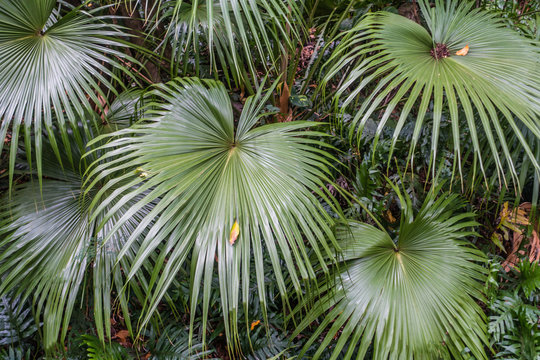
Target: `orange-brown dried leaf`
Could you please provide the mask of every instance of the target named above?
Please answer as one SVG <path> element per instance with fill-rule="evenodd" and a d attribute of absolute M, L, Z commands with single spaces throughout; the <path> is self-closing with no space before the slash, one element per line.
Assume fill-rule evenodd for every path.
<path fill-rule="evenodd" d="M 255 327 L 261 323 L 261 321 L 259 320 L 255 320 L 257 321 L 253 321 L 250 328 L 251 330 L 252 331 L 253 331 Z"/>
<path fill-rule="evenodd" d="M 113 337 L 113 339 L 118 341 L 119 344 L 123 346 L 129 346 L 128 337 L 130 336 L 128 330 L 119 330 Z"/>
<path fill-rule="evenodd" d="M 469 50 L 469 46 L 467 44 L 465 47 L 456 52 L 456 55 L 460 56 L 464 56 L 468 54 Z"/>

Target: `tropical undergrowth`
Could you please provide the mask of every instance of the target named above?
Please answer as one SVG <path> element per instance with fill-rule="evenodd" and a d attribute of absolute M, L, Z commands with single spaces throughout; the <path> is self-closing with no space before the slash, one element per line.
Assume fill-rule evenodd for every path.
<path fill-rule="evenodd" d="M 0 0 L 0 139 L 0 165 L 0 359 L 395 359 L 537 359 L 540 353 L 540 232 L 537 206 L 540 186 L 539 7 L 534 1 L 346 1 L 342 0 L 254 1 Z"/>

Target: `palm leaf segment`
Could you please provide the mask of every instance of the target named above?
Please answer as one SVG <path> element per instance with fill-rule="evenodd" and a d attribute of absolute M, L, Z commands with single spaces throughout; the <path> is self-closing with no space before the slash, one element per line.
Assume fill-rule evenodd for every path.
<path fill-rule="evenodd" d="M 29 182 L 14 190 L 10 201 L 0 209 L 0 295 L 13 291 L 33 298 L 36 319 L 43 322 L 43 343 L 46 351 L 53 351 L 57 347 L 62 348 L 74 306 L 81 297 L 80 290 L 90 266 L 92 270 L 93 291 L 94 317 L 99 337 L 103 342 L 106 335 L 110 339 L 111 291 L 119 293 L 118 303 L 124 314 L 127 326 L 131 330 L 127 297 L 124 291 L 125 277 L 122 271 L 128 271 L 130 261 L 137 250 L 137 244 L 133 245 L 117 266 L 117 255 L 125 240 L 151 207 L 143 208 L 122 225 L 111 239 L 104 245 L 103 240 L 111 227 L 119 217 L 133 206 L 136 200 L 118 205 L 114 216 L 98 230 L 97 225 L 103 217 L 103 212 L 92 219 L 89 206 L 96 191 L 83 195 L 80 169 L 84 172 L 86 167 L 81 155 L 76 138 L 70 136 L 72 157 L 75 165 L 60 167 L 48 142 L 44 143 L 44 180 L 41 188 L 34 182 Z M 141 286 L 145 284 L 144 274 L 147 269 L 143 269 L 130 285 L 136 297 L 143 301 Z M 63 162 L 68 163 L 66 156 L 62 153 Z M 78 139 L 85 138 L 80 133 Z"/>
<path fill-rule="evenodd" d="M 338 96 L 351 87 L 351 91 L 344 100 L 344 105 L 349 105 L 368 84 L 376 83 L 374 90 L 361 107 L 353 121 L 360 133 L 369 118 L 380 105 L 387 106 L 377 128 L 377 139 L 398 104 L 404 103 L 392 138 L 395 143 L 414 105 L 420 102 L 412 139 L 411 156 L 418 141 L 429 104 L 433 101 L 432 155 L 436 156 L 441 121 L 447 121 L 443 116 L 443 111 L 449 111 L 453 134 L 454 151 L 461 171 L 460 137 L 463 133 L 464 124 L 468 128 L 475 152 L 481 166 L 485 156 L 492 156 L 499 171 L 506 165 L 514 179 L 518 179 L 503 130 L 509 126 L 517 136 L 523 148 L 538 172 L 540 166 L 529 145 L 519 128 L 520 121 L 538 138 L 540 138 L 540 52 L 539 47 L 506 27 L 491 15 L 476 9 L 471 9 L 472 2 L 459 2 L 437 0 L 435 8 L 429 8 L 423 0 L 419 2 L 429 30 L 404 17 L 386 12 L 370 14 L 346 35 L 328 64 L 332 64 L 324 81 L 329 80 L 339 71 L 351 66 L 350 73 L 338 91 Z M 490 154 L 481 153 L 478 132 L 485 132 L 490 146 Z M 470 50 L 464 57 L 455 54 L 467 45 Z M 465 123 L 459 117 L 459 104 L 465 113 Z M 498 149 L 500 143 L 503 151 Z"/>
<path fill-rule="evenodd" d="M 24 129 L 27 152 L 31 149 L 31 134 L 35 134 L 35 148 L 37 155 L 37 171 L 41 174 L 42 131 L 46 130 L 49 134 L 53 150 L 60 159 L 57 141 L 52 137 L 53 119 L 60 129 L 65 148 L 69 150 L 66 128 L 66 122 L 74 123 L 83 116 L 84 110 L 91 109 L 91 103 L 99 104 L 98 95 L 106 99 L 102 87 L 114 91 L 111 81 L 116 79 L 112 69 L 123 69 L 115 57 L 122 58 L 126 56 L 113 48 L 124 45 L 111 37 L 121 38 L 125 35 L 118 29 L 106 24 L 107 16 L 93 16 L 75 9 L 61 18 L 54 8 L 56 0 L 6 0 L 0 2 L 0 140 L 4 140 L 9 129 L 12 131 L 10 157 L 10 180 L 12 180 L 19 132 Z"/>
<path fill-rule="evenodd" d="M 131 277 L 161 243 L 165 243 L 152 277 L 153 292 L 149 296 L 146 321 L 189 256 L 191 260 L 192 309 L 196 308 L 203 281 L 203 327 L 205 333 L 214 266 L 217 267 L 227 338 L 237 333 L 237 313 L 240 300 L 246 305 L 250 297 L 250 263 L 254 260 L 258 291 L 264 310 L 266 306 L 263 252 L 270 257 L 281 294 L 287 293 L 285 272 L 298 290 L 302 280 L 315 277 L 309 256 L 315 255 L 324 267 L 323 256 L 331 254 L 326 239 L 333 239 L 329 226 L 330 220 L 315 195 L 326 197 L 327 153 L 316 148 L 325 144 L 307 137 L 313 132 L 297 130 L 313 126 L 314 122 L 294 122 L 256 127 L 269 93 L 264 98 L 260 93 L 248 99 L 236 126 L 230 99 L 222 83 L 192 79 L 178 79 L 156 90 L 155 95 L 163 99 L 164 104 L 151 104 L 162 108 L 143 123 L 116 133 L 120 138 L 109 143 L 110 151 L 106 157 L 116 157 L 113 161 L 95 167 L 88 178 L 97 180 L 109 172 L 126 171 L 118 180 L 131 180 L 111 196 L 98 200 L 98 212 L 113 201 L 126 202 L 148 189 L 148 194 L 132 208 L 134 212 L 152 201 L 160 200 L 127 241 L 125 249 L 137 238 L 148 223 L 155 219 L 155 223 L 146 238 L 130 272 Z M 239 236 L 235 239 L 231 234 L 234 222 L 238 223 Z M 117 227 L 129 220 L 131 214 L 127 213 L 117 222 Z M 142 182 L 137 191 L 131 187 Z M 114 180 L 99 191 L 105 191 Z M 196 314 L 192 311 L 192 322 Z"/>
<path fill-rule="evenodd" d="M 336 344 L 331 359 L 336 359 L 343 349 L 347 349 L 345 359 L 355 358 L 362 359 L 371 345 L 374 359 L 409 359 L 462 358 L 461 353 L 467 346 L 477 359 L 486 359 L 483 348 L 487 344 L 485 316 L 473 298 L 482 298 L 481 292 L 485 276 L 483 268 L 473 262 L 483 259 L 481 252 L 470 248 L 462 239 L 468 234 L 466 227 L 473 225 L 470 213 L 453 216 L 456 206 L 455 195 L 445 199 L 434 200 L 431 195 L 413 220 L 410 205 L 404 210 L 398 236 L 394 240 L 386 232 L 367 224 L 353 221 L 346 225 L 338 226 L 336 236 L 343 253 L 343 261 L 335 280 L 323 283 L 321 289 L 323 293 L 294 333 L 298 334 L 324 313 L 328 312 L 324 320 L 303 349 L 305 352 L 324 330 L 328 330 L 314 358 L 324 354 L 330 344 Z"/>
<path fill-rule="evenodd" d="M 300 27 L 298 23 L 302 18 L 300 14 L 301 10 L 296 1 L 268 0 L 198 0 L 189 2 L 184 0 L 174 0 L 165 4 L 164 21 L 170 21 L 165 39 L 172 44 L 172 60 L 187 66 L 191 50 L 195 58 L 196 73 L 199 77 L 199 55 L 201 51 L 201 41 L 209 47 L 212 71 L 217 70 L 216 64 L 219 63 L 228 82 L 231 75 L 235 84 L 252 86 L 258 79 L 258 66 L 267 71 L 275 71 L 279 65 L 276 61 L 282 56 L 287 57 L 286 53 L 296 51 L 296 41 L 299 37 Z"/>

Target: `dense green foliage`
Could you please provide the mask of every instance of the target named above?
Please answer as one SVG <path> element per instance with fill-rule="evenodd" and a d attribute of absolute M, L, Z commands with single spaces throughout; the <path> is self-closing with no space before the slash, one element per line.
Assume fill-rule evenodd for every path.
<path fill-rule="evenodd" d="M 367 0 L 0 0 L 0 319 L 0 359 L 467 359 L 536 359 L 540 358 L 540 225 L 537 207 L 540 184 L 540 3 L 528 0 Z"/>

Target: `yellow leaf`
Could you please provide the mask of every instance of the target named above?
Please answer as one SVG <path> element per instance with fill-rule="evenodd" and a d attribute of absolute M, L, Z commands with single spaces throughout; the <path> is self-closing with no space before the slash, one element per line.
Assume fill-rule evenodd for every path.
<path fill-rule="evenodd" d="M 256 326 L 259 325 L 261 321 L 259 320 L 255 320 L 257 321 L 252 322 L 251 327 L 251 331 L 253 331 Z"/>
<path fill-rule="evenodd" d="M 230 237 L 229 241 L 231 245 L 234 245 L 238 237 L 240 232 L 239 227 L 238 221 L 235 221 L 233 225 L 230 233 Z"/>
<path fill-rule="evenodd" d="M 469 48 L 469 47 L 467 44 L 465 47 L 460 50 L 456 52 L 456 55 L 460 56 L 464 56 L 468 54 Z"/>

